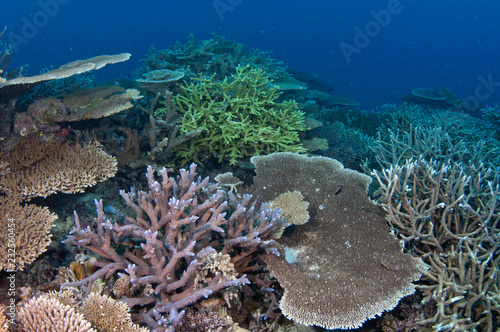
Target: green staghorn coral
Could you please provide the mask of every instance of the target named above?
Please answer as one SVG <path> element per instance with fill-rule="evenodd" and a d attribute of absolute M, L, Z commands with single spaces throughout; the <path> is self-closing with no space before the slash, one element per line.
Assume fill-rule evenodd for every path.
<path fill-rule="evenodd" d="M 175 156 L 181 159 L 183 163 L 190 161 L 200 163 L 199 159 L 200 155 L 208 153 L 218 157 L 220 161 L 228 159 L 232 165 L 236 164 L 237 160 L 244 157 L 281 151 L 292 152 L 306 152 L 299 141 L 298 132 L 306 129 L 303 113 L 297 109 L 295 101 L 277 102 L 280 95 L 276 87 L 271 87 L 270 80 L 263 70 L 238 66 L 235 73 L 221 82 L 216 82 L 214 74 L 209 78 L 202 77 L 194 79 L 195 83 L 187 84 L 180 87 L 180 93 L 175 99 L 178 109 L 183 115 L 180 122 L 180 130 L 183 134 L 203 127 L 202 134 L 177 147 L 173 152 Z"/>

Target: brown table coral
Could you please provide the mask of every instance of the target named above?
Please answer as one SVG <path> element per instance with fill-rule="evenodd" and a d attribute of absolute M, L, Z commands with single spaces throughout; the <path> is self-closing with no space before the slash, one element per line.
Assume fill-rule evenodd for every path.
<path fill-rule="evenodd" d="M 294 231 L 278 240 L 285 250 L 285 257 L 266 256 L 267 266 L 286 291 L 280 302 L 281 311 L 289 318 L 306 325 L 317 325 L 330 329 L 359 327 L 365 321 L 395 307 L 401 298 L 414 292 L 416 287 L 410 282 L 420 279 L 421 269 L 427 268 L 422 261 L 402 253 L 402 247 L 388 229 L 383 210 L 370 201 L 366 193 L 371 178 L 355 171 L 346 169 L 336 160 L 322 157 L 311 157 L 289 153 L 278 153 L 267 156 L 252 157 L 251 161 L 256 165 L 256 176 L 250 191 L 263 201 L 269 201 L 287 191 L 299 190 L 309 203 L 310 221 L 303 225 L 296 225 Z"/>

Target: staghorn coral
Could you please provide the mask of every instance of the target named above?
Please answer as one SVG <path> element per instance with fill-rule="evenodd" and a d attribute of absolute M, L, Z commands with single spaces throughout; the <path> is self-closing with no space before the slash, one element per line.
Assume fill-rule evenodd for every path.
<path fill-rule="evenodd" d="M 116 274 L 127 280 L 136 291 L 136 296 L 121 300 L 131 307 L 138 306 L 144 309 L 131 317 L 139 323 L 146 323 L 157 331 L 169 330 L 183 318 L 183 308 L 224 289 L 248 283 L 246 276 L 224 275 L 218 272 L 201 288 L 196 288 L 194 281 L 206 257 L 215 252 L 231 255 L 231 263 L 236 265 L 241 261 L 247 261 L 256 253 L 262 250 L 275 254 L 274 241 L 263 241 L 288 224 L 279 220 L 277 212 L 268 208 L 265 204 L 258 208 L 250 202 L 252 197 L 245 194 L 240 202 L 233 194 L 222 191 L 217 185 L 208 184 L 208 179 L 196 178 L 196 167 L 193 163 L 189 170 L 182 169 L 177 179 L 169 177 L 165 168 L 160 171 L 162 178 L 161 183 L 155 180 L 153 168 L 149 167 L 147 173 L 149 192 L 120 192 L 126 203 L 135 213 L 135 217 L 126 217 L 123 224 L 113 223 L 105 217 L 102 202 L 97 202 L 97 217 L 89 227 L 83 228 L 75 212 L 75 226 L 65 242 L 91 251 L 100 257 L 95 265 L 101 268 L 83 281 L 66 284 L 72 286 L 87 285 L 102 277 L 107 279 Z M 145 288 L 153 286 L 153 293 L 142 292 Z M 166 319 L 163 314 L 170 314 Z"/>
<path fill-rule="evenodd" d="M 402 253 L 402 248 L 396 239 L 388 232 L 382 209 L 373 204 L 366 195 L 367 188 L 371 180 L 368 176 L 343 167 L 338 161 L 323 157 L 308 157 L 290 153 L 277 153 L 267 156 L 258 156 L 250 158 L 257 168 L 254 183 L 249 189 L 259 200 L 268 201 L 288 191 L 299 190 L 309 203 L 310 221 L 302 225 L 296 225 L 294 231 L 284 235 L 278 240 L 285 250 L 296 254 L 295 262 L 281 257 L 264 256 L 268 267 L 286 292 L 280 301 L 280 308 L 287 317 L 303 324 L 321 326 L 327 328 L 358 328 L 364 321 L 395 307 L 399 299 L 414 292 L 416 287 L 410 282 L 420 279 L 421 271 L 427 267 L 420 260 Z"/>
<path fill-rule="evenodd" d="M 497 225 L 499 218 L 498 213 L 499 207 L 497 201 L 500 189 L 498 187 L 498 170 L 489 169 L 481 165 L 477 166 L 473 165 L 467 166 L 452 162 L 442 163 L 434 161 L 429 162 L 422 159 L 416 160 L 406 160 L 404 164 L 390 167 L 380 172 L 376 170 L 372 173 L 379 183 L 382 196 L 380 200 L 384 209 L 388 212 L 388 222 L 407 247 L 411 247 L 415 254 L 422 256 L 433 251 L 442 253 L 448 251 L 451 246 L 456 245 L 464 239 L 477 240 L 485 228 Z"/>
<path fill-rule="evenodd" d="M 499 248 L 500 234 L 498 227 L 500 220 L 500 190 L 498 169 L 490 169 L 482 165 L 466 165 L 450 161 L 444 162 L 419 160 L 406 160 L 403 164 L 372 173 L 380 184 L 381 197 L 380 202 L 388 214 L 388 223 L 413 255 L 421 257 L 430 267 L 424 274 L 418 286 L 424 292 L 424 302 L 437 304 L 436 314 L 431 318 L 420 321 L 421 325 L 432 324 L 435 329 L 442 331 L 460 331 L 478 327 L 484 331 L 494 331 L 500 314 L 499 271 L 500 252 Z"/>
<path fill-rule="evenodd" d="M 103 151 L 100 144 L 95 142 L 82 145 L 72 145 L 68 143 L 41 141 L 27 138 L 22 140 L 11 153 L 4 157 L 4 162 L 8 163 L 9 172 L 0 177 L 0 190 L 11 196 L 19 196 L 25 198 L 31 198 L 37 196 L 46 197 L 56 192 L 71 193 L 82 192 L 88 187 L 114 176 L 116 172 L 116 159 Z"/>
<path fill-rule="evenodd" d="M 235 164 L 241 158 L 254 155 L 271 153 L 279 151 L 298 152 L 306 152 L 299 142 L 298 133 L 306 129 L 302 112 L 298 110 L 295 101 L 277 102 L 280 95 L 276 87 L 268 88 L 269 78 L 261 69 L 255 69 L 248 67 L 237 67 L 235 74 L 221 82 L 216 82 L 213 76 L 208 79 L 202 78 L 193 79 L 198 83 L 180 86 L 180 94 L 175 98 L 179 112 L 183 114 L 180 123 L 180 132 L 185 133 L 202 128 L 203 133 L 174 149 L 173 153 L 184 162 L 193 160 L 199 163 L 199 159 L 205 153 L 218 157 L 220 163 L 224 158 L 229 160 L 230 164 Z"/>
<path fill-rule="evenodd" d="M 43 253 L 51 242 L 50 230 L 54 225 L 53 223 L 57 217 L 53 214 L 45 207 L 42 208 L 32 204 L 28 204 L 22 205 L 14 199 L 4 197 L 0 197 L 0 243 L 2 243 L 0 251 L 0 271 L 5 270 L 10 271 L 21 270 L 27 265 L 33 262 L 37 257 Z"/>
<path fill-rule="evenodd" d="M 423 158 L 427 160 L 435 160 L 443 162 L 449 160 L 465 163 L 484 164 L 489 167 L 496 167 L 500 156 L 500 146 L 497 136 L 497 132 L 486 122 L 461 113 L 445 111 L 427 110 L 415 105 L 404 104 L 400 106 L 390 105 L 382 105 L 381 112 L 387 120 L 380 126 L 376 140 L 371 143 L 370 148 L 376 167 L 382 169 L 389 168 L 394 165 L 399 165 L 406 159 L 414 159 Z M 372 168 L 365 165 L 365 171 L 368 175 Z"/>
<path fill-rule="evenodd" d="M 44 297 L 32 298 L 18 310 L 19 330 L 22 332 L 96 332 L 81 314 L 77 313 L 72 307 L 62 304 L 55 299 L 48 299 Z"/>

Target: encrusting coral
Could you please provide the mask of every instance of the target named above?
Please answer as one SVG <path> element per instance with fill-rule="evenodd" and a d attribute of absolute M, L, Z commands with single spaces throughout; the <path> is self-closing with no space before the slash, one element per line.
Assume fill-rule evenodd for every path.
<path fill-rule="evenodd" d="M 251 256 L 261 251 L 277 254 L 274 241 L 268 239 L 287 224 L 279 219 L 277 209 L 271 211 L 265 203 L 259 209 L 251 201 L 251 195 L 244 195 L 240 201 L 231 192 L 227 193 L 214 184 L 209 184 L 208 179 L 196 178 L 196 167 L 193 163 L 189 170 L 182 169 L 177 179 L 169 177 L 165 168 L 160 171 L 162 181 L 156 182 L 153 169 L 149 167 L 147 173 L 149 192 L 120 192 L 128 207 L 135 212 L 134 217 L 125 217 L 124 223 L 113 223 L 104 215 L 102 202 L 97 202 L 97 217 L 90 226 L 84 228 L 75 212 L 75 226 L 65 242 L 89 250 L 100 257 L 94 265 L 100 268 L 95 273 L 79 282 L 70 283 L 65 286 L 79 286 L 88 285 L 100 278 L 110 279 L 115 273 L 130 283 L 135 296 L 120 299 L 131 307 L 137 306 L 142 307 L 141 312 L 131 316 L 138 323 L 146 323 L 157 331 L 172 331 L 183 316 L 183 308 L 229 287 L 236 287 L 249 283 L 246 275 L 227 274 L 214 269 L 215 274 L 202 285 L 194 282 L 207 257 L 217 252 L 223 255 L 229 254 L 233 265 L 241 265 L 241 261 L 250 261 Z"/>
<path fill-rule="evenodd" d="M 255 156 L 250 159 L 256 167 L 255 183 L 249 189 L 260 201 L 269 201 L 288 191 L 299 190 L 309 203 L 310 220 L 302 225 L 296 225 L 294 231 L 283 235 L 278 241 L 284 249 L 286 257 L 264 256 L 269 268 L 286 292 L 280 300 L 280 307 L 285 316 L 301 324 L 316 325 L 330 329 L 337 328 L 345 329 L 359 327 L 365 321 L 395 307 L 400 299 L 414 292 L 416 287 L 411 282 L 419 279 L 423 270 L 427 268 L 421 260 L 404 254 L 398 241 L 388 230 L 382 209 L 369 200 L 367 193 L 370 177 L 343 167 L 338 161 L 323 157 L 311 157 L 290 153 L 276 153 L 266 156 Z"/>
<path fill-rule="evenodd" d="M 202 128 L 203 132 L 199 136 L 195 137 L 173 150 L 174 154 L 184 162 L 193 161 L 200 162 L 201 155 L 205 153 L 218 157 L 220 163 L 224 158 L 229 160 L 230 164 L 235 164 L 239 159 L 244 157 L 281 151 L 292 152 L 305 152 L 299 141 L 299 132 L 305 130 L 304 117 L 294 101 L 277 102 L 280 95 L 277 87 L 269 88 L 270 81 L 266 73 L 259 69 L 255 69 L 248 67 L 236 67 L 236 73 L 229 78 L 225 78 L 222 82 L 216 82 L 214 76 L 207 78 L 194 78 L 195 83 L 181 86 L 179 95 L 175 96 L 178 110 L 182 115 L 180 122 L 180 132 L 185 133 Z"/>

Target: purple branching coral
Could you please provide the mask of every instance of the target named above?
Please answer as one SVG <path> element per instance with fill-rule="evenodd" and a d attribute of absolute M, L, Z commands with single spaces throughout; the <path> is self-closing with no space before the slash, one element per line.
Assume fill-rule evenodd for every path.
<path fill-rule="evenodd" d="M 96 202 L 97 216 L 90 227 L 83 228 L 75 212 L 75 226 L 65 242 L 89 250 L 100 257 L 96 265 L 100 269 L 90 276 L 78 282 L 70 283 L 64 286 L 88 286 L 99 278 L 109 279 L 116 274 L 130 284 L 134 296 L 121 298 L 131 307 L 137 306 L 141 307 L 140 313 L 132 316 L 137 323 L 146 323 L 156 331 L 169 331 L 183 316 L 183 308 L 226 288 L 248 284 L 250 280 L 244 275 L 232 276 L 216 273 L 202 285 L 195 279 L 205 258 L 213 253 L 230 254 L 233 265 L 240 266 L 253 255 L 263 252 L 278 254 L 275 242 L 267 239 L 287 224 L 279 219 L 278 209 L 271 210 L 265 203 L 257 209 L 251 195 L 244 195 L 240 201 L 230 192 L 223 191 L 215 184 L 209 184 L 208 179 L 196 178 L 196 165 L 192 164 L 189 170 L 181 169 L 177 179 L 168 176 L 165 169 L 160 170 L 161 182 L 155 180 L 153 167 L 148 167 L 146 175 L 150 192 L 119 191 L 129 207 L 135 211 L 135 217 L 126 217 L 124 223 L 113 223 L 104 216 L 102 201 Z M 146 288 L 154 290 L 145 293 Z M 163 314 L 169 314 L 168 320 Z"/>

